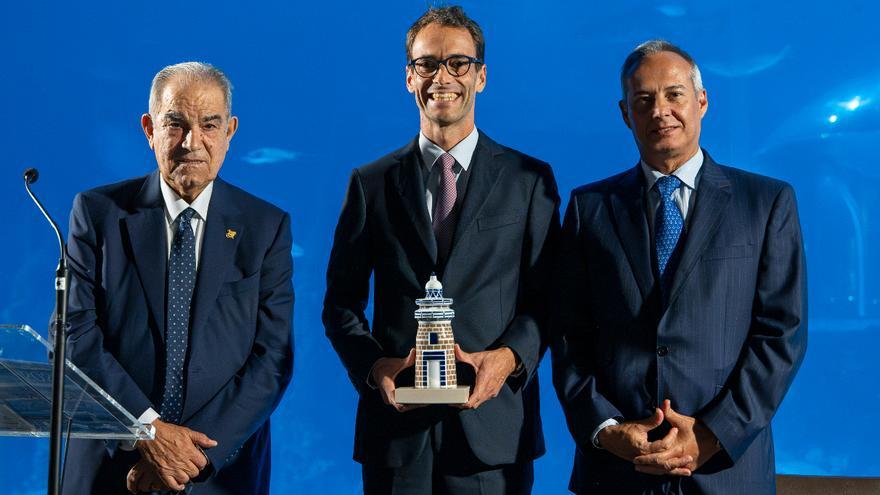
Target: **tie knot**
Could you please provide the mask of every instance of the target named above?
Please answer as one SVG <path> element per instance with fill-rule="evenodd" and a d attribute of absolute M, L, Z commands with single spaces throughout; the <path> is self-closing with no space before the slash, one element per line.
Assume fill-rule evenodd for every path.
<path fill-rule="evenodd" d="M 452 170 L 455 163 L 455 159 L 450 153 L 444 153 L 439 157 L 439 161 L 445 171 L 448 170 Z"/>
<path fill-rule="evenodd" d="M 195 214 L 195 210 L 191 208 L 186 208 L 178 217 L 179 221 L 179 225 L 188 224 L 192 219 Z"/>
<path fill-rule="evenodd" d="M 681 184 L 681 180 L 676 176 L 672 175 L 664 176 L 658 179 L 655 184 L 660 194 L 662 199 L 668 199 L 675 190 L 678 189 Z"/>

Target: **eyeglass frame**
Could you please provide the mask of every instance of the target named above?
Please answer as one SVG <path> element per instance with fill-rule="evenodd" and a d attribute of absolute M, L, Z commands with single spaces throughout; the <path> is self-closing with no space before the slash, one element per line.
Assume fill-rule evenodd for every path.
<path fill-rule="evenodd" d="M 474 64 L 484 64 L 484 60 L 462 54 L 454 54 L 444 59 L 440 60 L 432 56 L 425 56 L 414 59 L 407 63 L 407 66 L 412 68 L 413 71 L 421 77 L 427 78 L 436 76 L 440 69 L 440 65 L 444 67 L 449 75 L 453 77 L 461 77 L 467 75 L 470 69 L 470 66 Z M 468 61 L 468 67 L 466 71 L 461 74 L 454 75 L 447 64 L 452 58 L 466 58 Z M 437 69 L 429 75 L 422 75 L 416 67 L 416 63 L 426 59 L 436 61 L 438 64 Z"/>

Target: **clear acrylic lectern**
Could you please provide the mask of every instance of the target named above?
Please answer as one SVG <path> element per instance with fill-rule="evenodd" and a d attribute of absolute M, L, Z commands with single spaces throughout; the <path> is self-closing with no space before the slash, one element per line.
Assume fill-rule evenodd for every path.
<path fill-rule="evenodd" d="M 52 388 L 52 366 L 48 356 L 52 346 L 28 325 L 0 325 L 0 436 L 22 436 L 49 437 Z M 127 411 L 72 363 L 66 359 L 62 432 L 72 438 L 83 438 L 117 440 L 152 439 L 153 435 Z"/>

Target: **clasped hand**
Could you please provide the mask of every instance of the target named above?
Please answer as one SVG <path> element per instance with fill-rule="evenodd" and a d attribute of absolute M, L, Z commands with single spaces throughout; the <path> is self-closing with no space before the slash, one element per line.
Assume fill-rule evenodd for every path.
<path fill-rule="evenodd" d="M 497 396 L 506 379 L 516 369 L 516 359 L 512 350 L 507 347 L 480 352 L 470 353 L 464 352 L 456 343 L 455 348 L 456 360 L 467 364 L 473 367 L 475 372 L 475 383 L 467 403 L 456 406 L 465 409 L 475 409 L 488 400 Z M 418 405 L 406 405 L 397 403 L 395 399 L 395 379 L 399 373 L 415 363 L 415 351 L 413 348 L 406 358 L 380 358 L 373 367 L 371 377 L 381 394 L 383 401 L 401 413 L 422 406 Z"/>
<path fill-rule="evenodd" d="M 677 412 L 671 407 L 671 403 L 668 399 L 663 402 L 663 407 L 655 409 L 654 416 L 640 420 L 625 422 L 618 425 L 606 427 L 599 434 L 599 441 L 603 448 L 623 459 L 634 463 L 636 471 L 649 474 L 689 476 L 720 450 L 714 434 L 695 418 Z M 648 441 L 648 433 L 662 424 L 665 419 L 671 426 L 669 432 L 660 440 Z"/>
<path fill-rule="evenodd" d="M 188 482 L 199 475 L 209 462 L 202 449 L 215 447 L 218 443 L 202 433 L 180 426 L 156 420 L 152 423 L 155 428 L 155 440 L 138 442 L 137 447 L 142 459 L 132 467 L 126 478 L 127 489 L 131 492 L 148 492 L 166 489 L 174 491 L 182 491 Z"/>

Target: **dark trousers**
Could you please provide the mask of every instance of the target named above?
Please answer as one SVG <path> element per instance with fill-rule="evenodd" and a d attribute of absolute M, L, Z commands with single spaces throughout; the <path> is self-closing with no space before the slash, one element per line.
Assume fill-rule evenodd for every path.
<path fill-rule="evenodd" d="M 527 495 L 531 493 L 534 479 L 533 464 L 531 460 L 519 463 L 493 466 L 487 465 L 477 459 L 468 445 L 457 416 L 432 425 L 428 443 L 419 456 L 410 464 L 397 468 L 366 464 L 362 468 L 364 495 Z"/>

